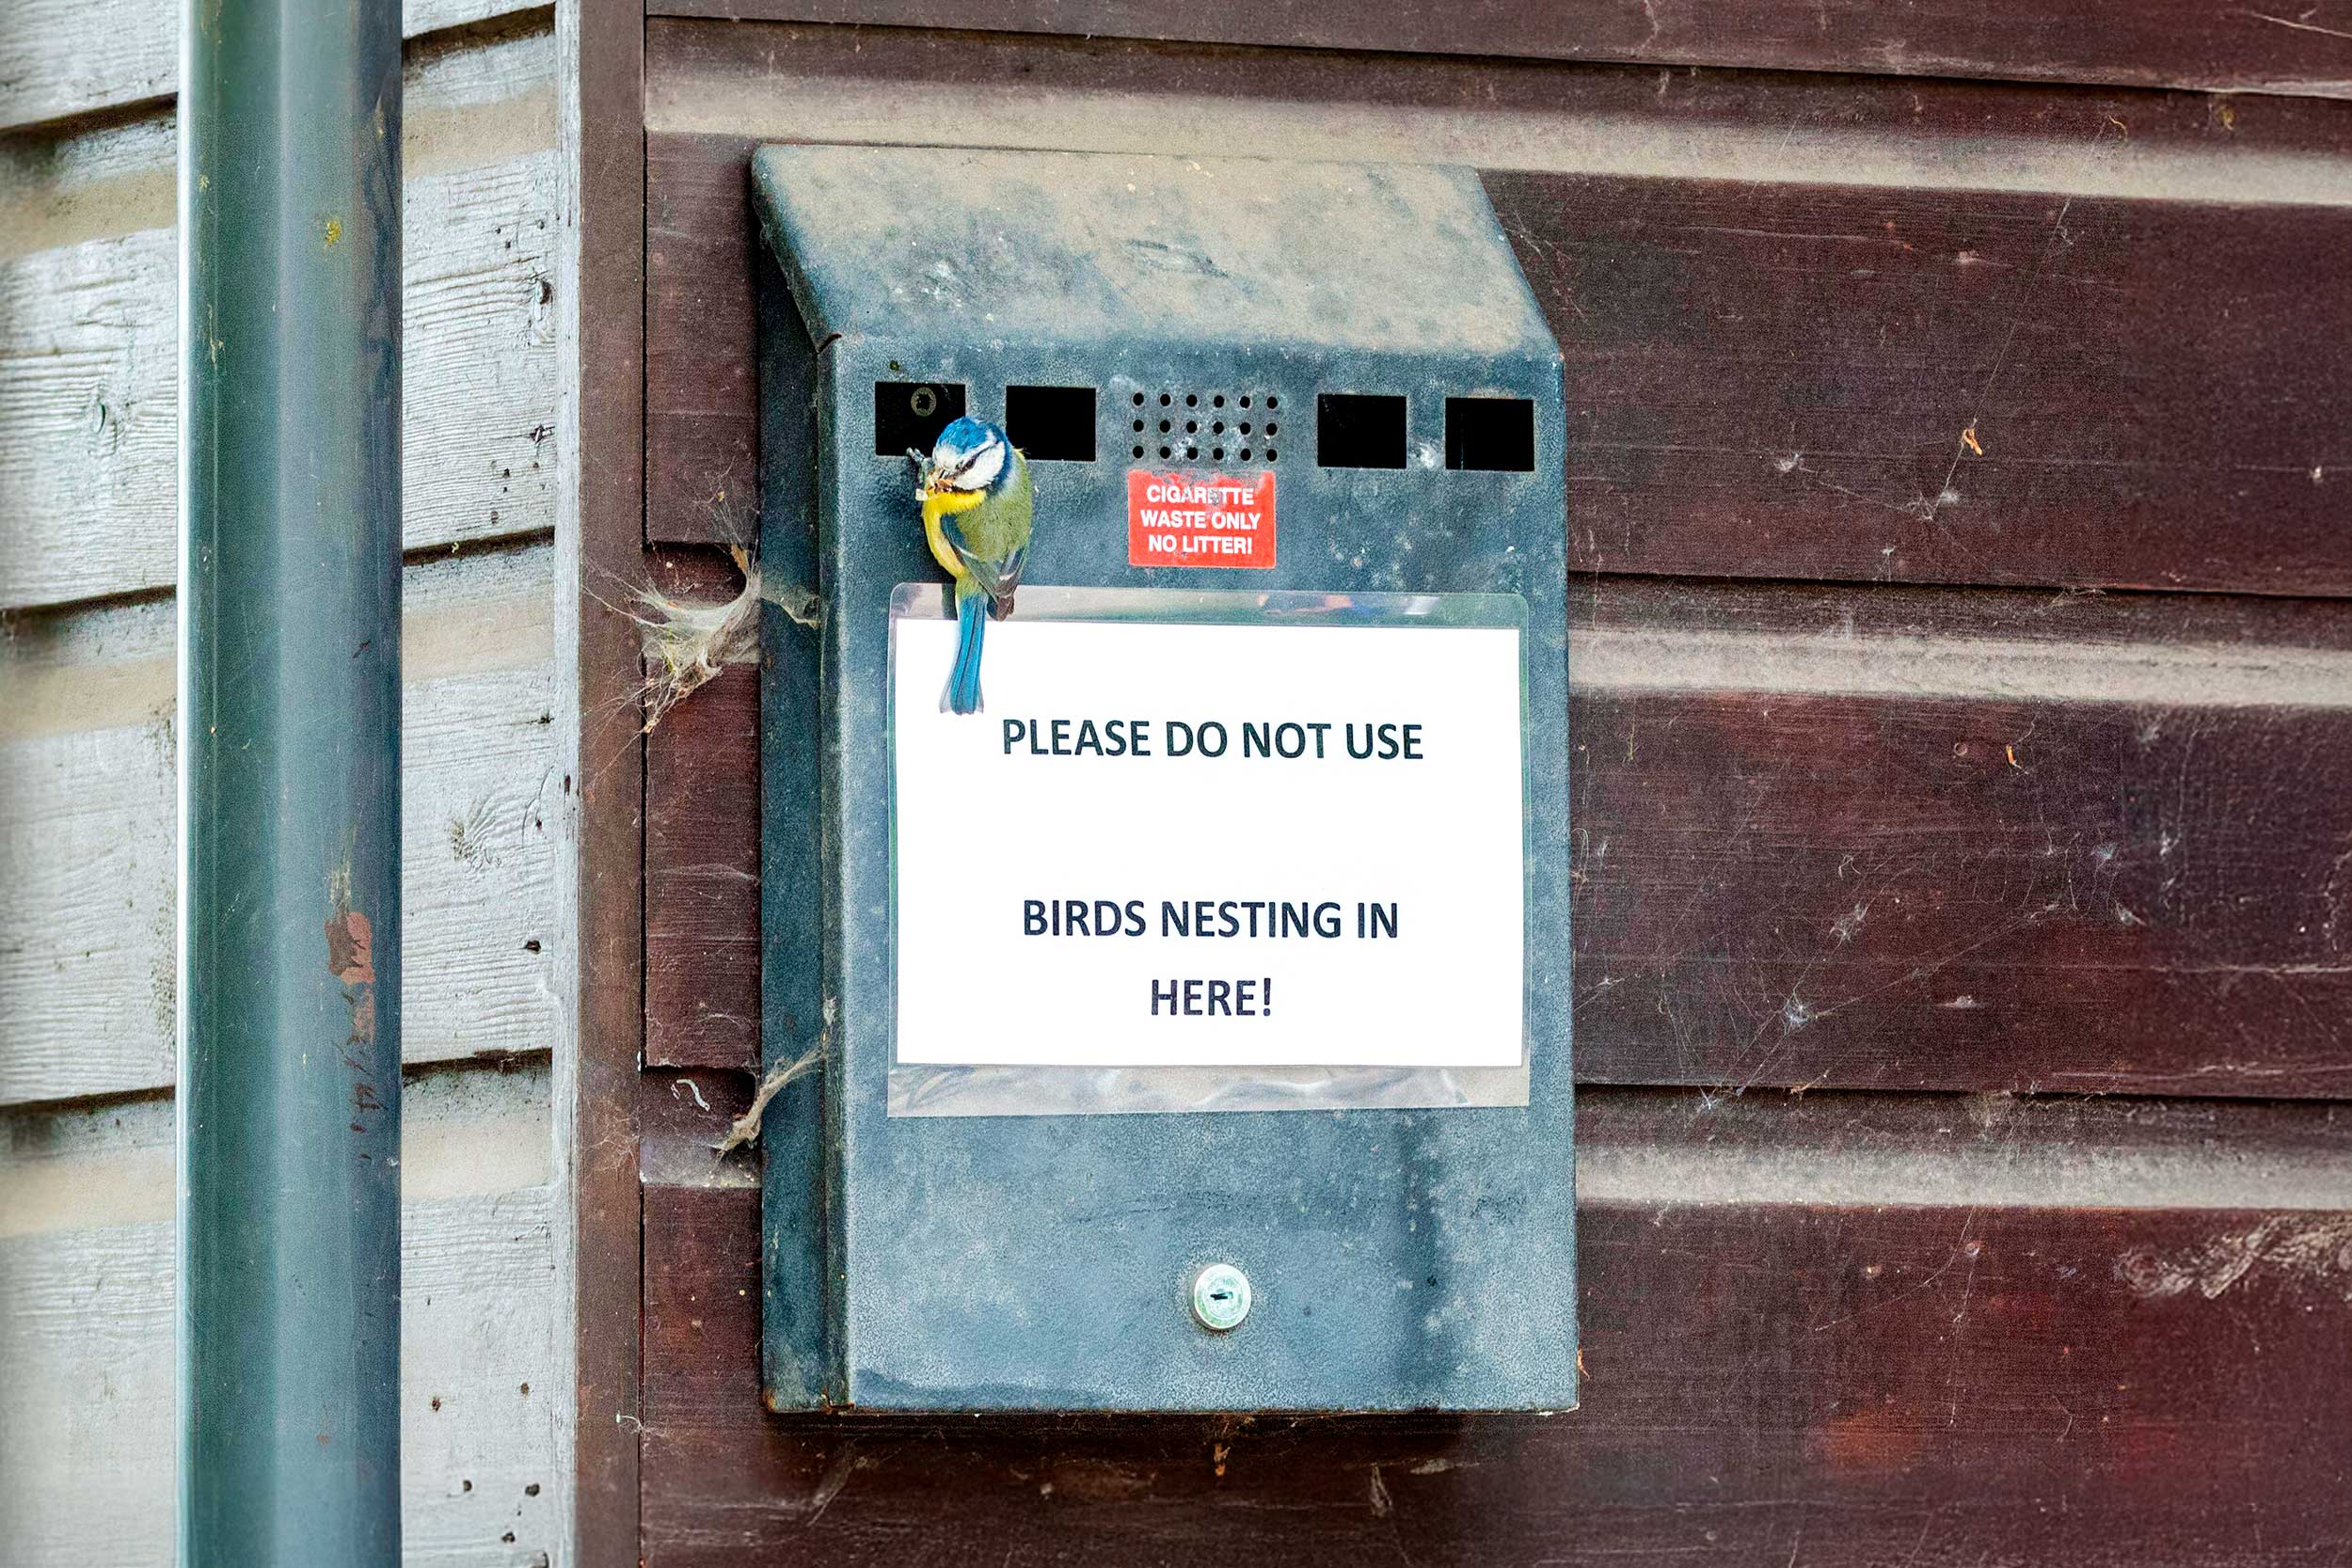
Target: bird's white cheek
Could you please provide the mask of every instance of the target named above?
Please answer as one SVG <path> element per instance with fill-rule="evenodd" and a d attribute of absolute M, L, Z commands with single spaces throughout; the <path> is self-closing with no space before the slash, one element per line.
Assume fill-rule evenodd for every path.
<path fill-rule="evenodd" d="M 984 489 L 993 484 L 1004 469 L 1007 451 L 1000 445 L 991 445 L 980 451 L 966 471 L 959 477 L 959 487 L 972 490 Z"/>

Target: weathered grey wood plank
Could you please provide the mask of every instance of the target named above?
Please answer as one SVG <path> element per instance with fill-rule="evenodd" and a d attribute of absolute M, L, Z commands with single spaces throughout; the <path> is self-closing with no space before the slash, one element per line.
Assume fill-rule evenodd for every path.
<path fill-rule="evenodd" d="M 0 1424 L 0 1536 L 8 1561 L 72 1567 L 171 1561 L 174 1537 L 174 1243 L 171 1210 L 172 1105 L 159 1099 L 87 1112 L 0 1117 L 0 1387 L 8 1389 L 8 1418 Z M 562 1461 L 555 1436 L 558 1319 L 551 1227 L 562 1209 L 550 1181 L 549 1074 L 544 1069 L 438 1073 L 409 1082 L 405 1105 L 402 1437 L 405 1561 L 436 1568 L 547 1564 L 563 1530 L 554 1486 Z"/>
<path fill-rule="evenodd" d="M 162 118 L 41 144 L 16 137 L 0 153 L 0 608 L 57 604 L 168 585 L 176 578 L 177 265 L 169 119 Z M 555 264 L 562 176 L 554 144 L 550 40 L 535 34 L 428 62 L 413 70 L 405 152 L 405 536 L 410 549 L 540 532 L 554 527 Z"/>
<path fill-rule="evenodd" d="M 0 716 L 0 1104 L 147 1089 L 173 1082 L 175 816 L 173 607 L 160 600 L 20 620 L 0 658 L 10 697 Z M 554 806 L 568 786 L 554 746 L 551 547 L 412 565 L 406 576 L 404 861 L 407 951 L 404 992 L 404 1052 L 410 1062 L 537 1052 L 551 1046 L 557 1015 L 548 947 L 556 926 Z"/>
<path fill-rule="evenodd" d="M 0 0 L 0 130 L 172 96 L 177 90 L 181 7 L 164 0 Z M 403 8 L 404 36 L 413 39 L 437 31 L 536 8 L 529 0 L 405 0 Z"/>

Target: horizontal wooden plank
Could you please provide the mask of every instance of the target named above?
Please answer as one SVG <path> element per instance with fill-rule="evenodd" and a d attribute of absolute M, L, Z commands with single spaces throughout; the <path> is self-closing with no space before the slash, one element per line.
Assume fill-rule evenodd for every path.
<path fill-rule="evenodd" d="M 0 1383 L 9 1390 L 9 1420 L 0 1424 L 0 1531 L 12 1560 L 71 1567 L 171 1561 L 175 1533 L 175 1255 L 171 1212 L 172 1107 L 161 1099 L 57 1116 L 14 1112 L 0 1120 Z M 544 1068 L 510 1073 L 473 1071 L 412 1078 L 405 1087 L 401 1433 L 405 1561 L 433 1568 L 523 1568 L 559 1557 L 564 1533 L 556 1402 L 563 1360 L 552 1227 L 562 1210 L 550 1186 L 549 1073 Z M 61 1192 L 79 1182 L 91 1205 L 77 1223 L 12 1227 L 20 1184 Z M 122 1190 L 160 1201 L 154 1214 L 119 1202 Z"/>
<path fill-rule="evenodd" d="M 1558 1417 L 1236 1418 L 771 1418 L 756 1402 L 760 1284 L 756 1192 L 684 1185 L 645 1194 L 644 1558 L 651 1568 L 742 1560 L 881 1563 L 1146 1559 L 1494 1564 L 1715 1560 L 1774 1564 L 2106 1564 L 2315 1561 L 2352 1528 L 2352 1401 L 2341 1354 L 2352 1216 L 2332 1211 L 1711 1202 L 1585 1193 L 1579 1212 L 1584 1406 Z M 1681 1096 L 1681 1119 L 1707 1115 Z"/>
<path fill-rule="evenodd" d="M 14 150 L 0 177 L 0 608 L 67 603 L 170 585 L 177 574 L 177 257 L 169 121 L 154 119 Z M 552 38 L 537 33 L 429 60 L 412 71 L 405 191 L 404 535 L 409 549 L 519 536 L 551 530 L 555 520 L 556 314 L 552 305 L 562 168 L 554 148 Z"/>
<path fill-rule="evenodd" d="M 2352 125 L 2333 103 L 2287 99 L 2210 99 L 2183 93 L 1739 71 L 1731 71 L 1170 45 L 1143 50 L 1117 40 L 653 19 L 647 24 L 645 125 L 653 134 L 731 135 L 756 139 L 936 145 L 941 125 L 970 145 L 1154 153 L 1355 159 L 1549 172 L 2275 203 L 2344 205 L 2352 196 Z M 903 112 L 910 90 L 921 96 L 927 115 L 914 121 Z"/>
<path fill-rule="evenodd" d="M 2319 784 L 2352 739 L 2344 618 L 2328 606 L 2288 608 L 2268 648 L 2243 637 L 2256 605 L 2181 607 L 2165 641 L 2147 637 L 2161 601 L 1854 593 L 1784 594 L 1636 587 L 1592 613 L 1571 664 L 1578 1074 L 1590 1081 L 2344 1096 L 2352 1086 L 2344 1021 L 2352 1011 L 2352 804 Z M 1925 620 L 1942 604 L 1954 621 L 1936 638 L 1892 635 L 1904 600 Z M 2203 684 L 2241 660 L 2261 671 L 2228 690 Z M 1889 689 L 1890 660 L 1910 664 L 1918 689 Z M 1986 618 L 2006 609 L 2008 636 L 1993 637 Z M 1781 660 L 1808 617 L 1801 659 Z"/>
<path fill-rule="evenodd" d="M 1586 1085 L 1578 1094 L 1575 1172 L 1580 1202 L 1605 1209 L 1805 1207 L 2173 1212 L 2268 1209 L 2303 1212 L 2352 1211 L 2352 1166 L 2344 1160 L 2352 1117 L 2343 1107 L 2285 1102 L 1846 1092 L 1724 1097 L 1711 1091 Z"/>
<path fill-rule="evenodd" d="M 1581 4 L 1532 6 L 1509 0 L 1361 5 L 1341 0 L 1240 0 L 1146 8 L 1106 0 L 646 0 L 655 15 L 1073 35 L 1096 38 L 1453 55 L 2129 85 L 2352 98 L 2352 11 L 2308 10 L 2272 14 L 2208 0 L 2172 0 L 2160 6 L 2108 0 L 2068 6 L 2046 0 L 1995 0 L 1994 4 L 1886 7 L 1865 0 L 1752 0 L 1735 7 L 1683 0 L 1582 0 Z"/>
<path fill-rule="evenodd" d="M 167 1090 L 128 1099 L 8 1107 L 0 1117 L 0 1240 L 174 1220 L 178 1181 L 174 1102 Z M 403 1080 L 402 1195 L 409 1204 L 547 1185 L 552 1179 L 550 1066 L 542 1059 L 410 1069 Z"/>
<path fill-rule="evenodd" d="M 1496 173 L 1486 185 L 1563 347 L 1570 399 L 1569 526 L 1577 569 L 1896 580 L 2213 589 L 2268 594 L 2352 594 L 2352 299 L 2308 285 L 2352 250 L 2352 209 L 2233 206 L 2044 196 L 1921 194 Z"/>
<path fill-rule="evenodd" d="M 2324 601 L 1714 585 L 1605 578 L 1577 584 L 1571 616 L 1572 904 L 1578 1077 L 1588 1083 L 2176 1093 L 2342 1098 L 2352 1082 L 2352 798 L 2324 783 L 2352 764 L 2352 610 Z M 710 996 L 756 1014 L 750 959 L 755 951 L 755 698 L 745 681 L 708 688 L 690 744 L 648 774 L 649 1001 L 656 1063 L 744 1069 L 755 1059 L 755 1030 L 712 1027 L 694 1008 Z"/>
<path fill-rule="evenodd" d="M 1826 87 L 1817 82 L 1629 79 L 1629 73 L 1529 67 L 1498 74 L 1201 51 L 1146 68 L 1073 44 L 862 39 L 854 57 L 821 29 L 741 28 L 742 38 L 676 23 L 658 27 L 649 96 L 647 527 L 657 541 L 740 537 L 757 456 L 745 159 L 757 139 L 914 140 L 899 108 L 914 84 L 963 138 L 1000 145 L 1457 160 L 1480 164 L 1568 358 L 1571 559 L 1579 570 L 2343 594 L 2352 589 L 2352 546 L 2341 525 L 2352 412 L 2343 301 L 2313 299 L 2302 281 L 2352 245 L 2352 147 L 2296 105 L 2264 128 L 2159 94 L 2062 102 L 1999 87 Z"/>
<path fill-rule="evenodd" d="M 174 1081 L 176 818 L 174 611 L 168 600 L 17 618 L 0 659 L 11 695 L 0 727 L 0 1104 L 150 1089 Z M 552 547 L 412 564 L 405 579 L 404 825 L 404 1052 L 410 1062 L 543 1053 L 555 1043 L 556 858 L 564 778 L 555 748 Z"/>
<path fill-rule="evenodd" d="M 174 96 L 179 73 L 180 10 L 166 0 L 107 0 L 98 5 L 74 5 L 66 0 L 0 0 L 0 131 Z M 403 36 L 411 40 L 443 30 L 545 8 L 514 0 L 403 0 Z"/>
<path fill-rule="evenodd" d="M 1581 1202 L 1606 1208 L 1803 1206 L 2107 1210 L 2352 1210 L 2352 1113 L 2340 1106 L 2281 1101 L 1823 1090 L 1725 1095 L 1709 1090 L 1585 1085 L 1578 1093 L 1574 1177 Z M 758 1186 L 757 1145 L 719 1150 L 732 1123 L 751 1104 L 757 1080 L 750 1070 L 653 1069 L 642 1074 L 636 1106 L 643 1183 L 649 1187 Z"/>

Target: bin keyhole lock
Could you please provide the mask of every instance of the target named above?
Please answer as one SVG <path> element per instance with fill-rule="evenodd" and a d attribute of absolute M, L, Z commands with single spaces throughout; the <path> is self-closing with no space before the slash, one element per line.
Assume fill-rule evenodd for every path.
<path fill-rule="evenodd" d="M 1240 1269 L 1227 1263 L 1215 1263 L 1203 1268 L 1192 1282 L 1191 1300 L 1193 1314 L 1202 1326 L 1216 1332 L 1226 1332 L 1239 1325 L 1248 1315 L 1252 1304 L 1252 1287 Z"/>

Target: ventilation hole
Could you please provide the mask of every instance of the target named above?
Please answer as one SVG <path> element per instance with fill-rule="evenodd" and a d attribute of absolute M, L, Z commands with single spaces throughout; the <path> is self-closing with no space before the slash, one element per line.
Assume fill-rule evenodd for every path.
<path fill-rule="evenodd" d="M 1171 450 L 1168 446 L 1163 445 L 1158 449 L 1159 456 L 1163 459 L 1167 459 L 1170 457 L 1171 453 Z"/>
<path fill-rule="evenodd" d="M 877 456 L 902 458 L 911 449 L 928 453 L 946 426 L 965 413 L 966 388 L 961 384 L 877 382 L 874 387 L 874 451 Z"/>
<path fill-rule="evenodd" d="M 1212 449 L 1212 459 L 1222 463 L 1224 456 L 1224 450 L 1220 447 Z"/>
<path fill-rule="evenodd" d="M 1226 398 L 1221 394 L 1217 394 L 1212 398 L 1213 406 L 1220 408 L 1226 406 Z"/>
<path fill-rule="evenodd" d="M 1133 394 L 1132 403 L 1138 407 L 1142 406 L 1145 402 L 1145 396 L 1142 392 L 1138 391 Z"/>
<path fill-rule="evenodd" d="M 1247 462 L 1250 460 L 1251 452 L 1249 448 L 1244 447 L 1239 450 L 1239 461 Z"/>
<path fill-rule="evenodd" d="M 1469 397 L 1445 399 L 1445 467 L 1454 470 L 1533 472 L 1534 467 L 1534 403 L 1526 399 L 1498 397 Z"/>
<path fill-rule="evenodd" d="M 1187 406 L 1197 406 L 1199 400 L 1197 394 L 1188 394 L 1184 400 Z"/>
<path fill-rule="evenodd" d="M 1319 467 L 1347 468 L 1404 468 L 1406 457 L 1406 400 L 1402 396 L 1327 394 L 1319 394 L 1316 462 Z M 1277 428 L 1269 422 L 1266 433 L 1272 436 Z"/>
<path fill-rule="evenodd" d="M 1093 462 L 1096 454 L 1096 389 L 1090 387 L 1008 386 L 1005 390 L 1006 430 L 1013 444 L 1031 460 Z"/>
<path fill-rule="evenodd" d="M 1140 445 L 1136 445 L 1132 448 L 1132 454 L 1134 458 L 1140 459 L 1145 455 L 1145 448 Z"/>
<path fill-rule="evenodd" d="M 1279 425 L 1270 421 L 1264 425 L 1264 434 L 1269 436 L 1279 434 Z"/>
<path fill-rule="evenodd" d="M 1242 422 L 1237 427 L 1240 434 L 1245 435 L 1249 435 L 1252 431 L 1252 425 L 1248 422 Z"/>
<path fill-rule="evenodd" d="M 1227 428 L 1222 420 L 1212 422 L 1212 433 L 1216 434 L 1222 434 Z"/>
<path fill-rule="evenodd" d="M 1185 450 L 1186 459 L 1197 459 L 1199 455 L 1199 450 L 1197 446 L 1187 446 Z"/>
<path fill-rule="evenodd" d="M 1276 395 L 1268 394 L 1263 401 L 1264 406 L 1268 409 L 1273 409 L 1279 407 L 1279 399 Z"/>
<path fill-rule="evenodd" d="M 1270 446 L 1264 449 L 1264 457 L 1266 462 L 1271 463 L 1278 461 L 1278 454 L 1275 449 Z"/>
<path fill-rule="evenodd" d="M 1159 395 L 1158 401 L 1161 406 L 1168 406 L 1172 400 L 1170 394 L 1164 392 Z"/>
<path fill-rule="evenodd" d="M 1199 428 L 1197 420 L 1187 420 L 1185 424 L 1185 429 L 1188 434 L 1197 434 Z"/>
<path fill-rule="evenodd" d="M 1169 420 L 1164 420 L 1160 421 L 1158 427 L 1161 434 L 1168 434 L 1172 428 Z"/>
<path fill-rule="evenodd" d="M 1251 406 L 1251 401 L 1250 397 L 1247 395 L 1243 395 L 1238 399 L 1239 406 L 1246 409 Z"/>

